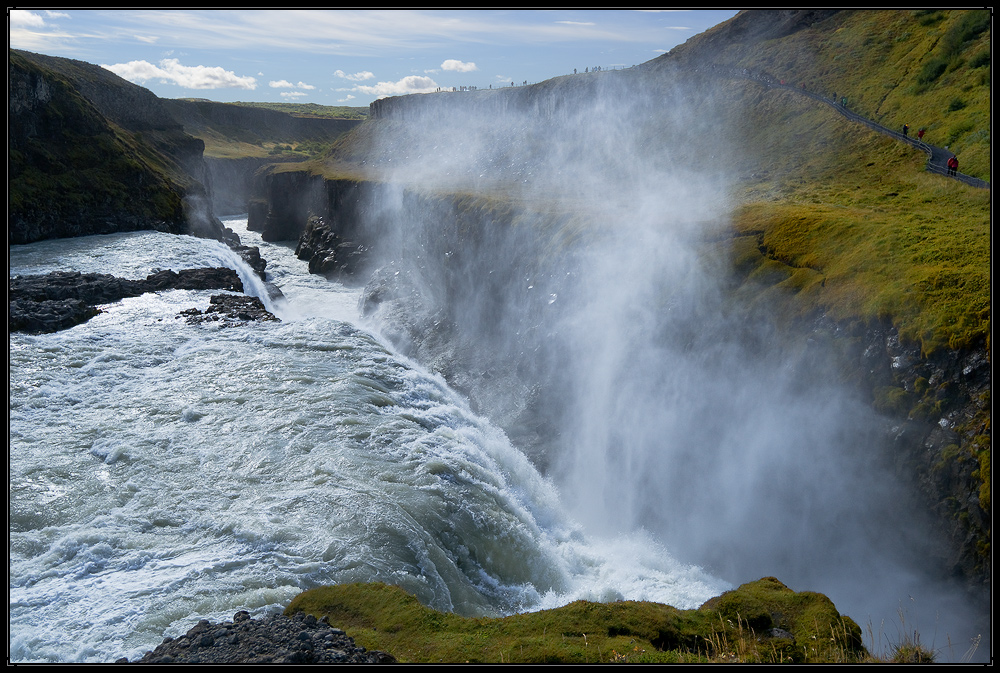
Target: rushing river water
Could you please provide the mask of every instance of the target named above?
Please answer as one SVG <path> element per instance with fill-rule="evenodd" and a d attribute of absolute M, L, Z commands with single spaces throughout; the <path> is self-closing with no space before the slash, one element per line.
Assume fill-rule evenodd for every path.
<path fill-rule="evenodd" d="M 10 336 L 10 655 L 13 662 L 107 662 L 140 656 L 167 636 L 182 634 L 201 618 L 226 619 L 242 608 L 256 615 L 281 610 L 296 593 L 324 584 L 375 581 L 398 584 L 435 608 L 467 614 L 502 614 L 561 605 L 577 598 L 654 600 L 689 609 L 730 587 L 726 582 L 673 560 L 667 551 L 645 536 L 593 539 L 566 515 L 556 488 L 498 431 L 440 379 L 398 354 L 361 323 L 357 310 L 359 292 L 311 275 L 287 246 L 263 243 L 237 219 L 229 222 L 247 244 L 260 245 L 271 278 L 286 297 L 276 303 L 235 254 L 214 241 L 149 232 L 48 241 L 10 249 L 10 275 L 72 270 L 142 279 L 155 269 L 227 266 L 240 272 L 248 292 L 260 296 L 281 321 L 230 328 L 186 324 L 179 311 L 207 307 L 211 292 L 171 291 L 122 300 L 82 325 L 55 334 Z"/>

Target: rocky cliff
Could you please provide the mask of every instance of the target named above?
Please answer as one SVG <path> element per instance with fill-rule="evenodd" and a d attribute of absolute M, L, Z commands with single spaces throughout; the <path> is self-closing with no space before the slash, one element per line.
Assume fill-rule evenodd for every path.
<path fill-rule="evenodd" d="M 148 229 L 225 239 L 227 233 L 212 213 L 207 185 L 208 177 L 203 159 L 203 142 L 185 133 L 155 95 L 93 64 L 11 50 L 9 65 L 9 242 L 26 243 L 48 238 Z"/>
<path fill-rule="evenodd" d="M 306 158 L 289 155 L 275 156 L 262 148 L 277 144 L 298 145 L 303 143 L 315 147 L 327 145 L 362 122 L 358 119 L 347 119 L 301 116 L 264 108 L 202 100 L 162 100 L 163 107 L 191 135 L 205 140 L 208 145 L 205 158 L 214 211 L 224 214 L 237 214 L 247 212 L 254 175 L 260 169 L 273 163 L 300 160 Z"/>

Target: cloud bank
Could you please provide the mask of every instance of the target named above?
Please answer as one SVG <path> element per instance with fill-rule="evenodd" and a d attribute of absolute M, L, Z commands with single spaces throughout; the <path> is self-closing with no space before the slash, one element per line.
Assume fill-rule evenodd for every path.
<path fill-rule="evenodd" d="M 276 81 L 270 81 L 269 86 L 273 88 L 295 89 L 306 90 L 314 90 L 316 87 L 300 81 L 296 85 L 286 80 L 278 80 Z"/>
<path fill-rule="evenodd" d="M 430 77 L 411 75 L 394 82 L 380 82 L 374 85 L 360 85 L 351 90 L 361 93 L 383 97 L 416 93 L 428 93 L 436 91 L 440 86 Z"/>
<path fill-rule="evenodd" d="M 143 60 L 101 66 L 129 81 L 140 84 L 155 79 L 191 89 L 212 89 L 235 88 L 250 90 L 256 89 L 258 83 L 254 77 L 238 75 L 221 67 L 199 66 L 182 66 L 178 59 L 162 59 L 157 66 Z"/>

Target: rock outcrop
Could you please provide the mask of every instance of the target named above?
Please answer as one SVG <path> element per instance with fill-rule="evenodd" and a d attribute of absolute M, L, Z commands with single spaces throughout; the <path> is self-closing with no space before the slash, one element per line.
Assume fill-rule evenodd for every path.
<path fill-rule="evenodd" d="M 217 323 L 224 327 L 241 326 L 251 322 L 266 321 L 279 321 L 277 317 L 267 311 L 260 299 L 256 297 L 230 294 L 212 295 L 209 307 L 203 312 L 196 308 L 187 309 L 181 312 L 189 324 Z"/>
<path fill-rule="evenodd" d="M 8 219 L 9 243 L 20 244 L 51 238 L 151 229 L 225 240 L 227 233 L 212 211 L 207 184 L 208 176 L 203 159 L 204 142 L 185 133 L 155 95 L 98 66 L 84 62 L 10 50 L 9 73 L 9 206 Z"/>
<path fill-rule="evenodd" d="M 384 652 L 367 650 L 359 646 L 340 629 L 332 627 L 327 619 L 299 613 L 294 616 L 273 615 L 260 619 L 253 619 L 248 612 L 240 611 L 235 614 L 232 621 L 218 623 L 202 620 L 179 638 L 166 638 L 163 643 L 137 660 L 120 659 L 117 663 L 152 664 L 223 664 L 228 663 L 257 664 L 330 664 L 395 663 L 395 658 Z"/>
<path fill-rule="evenodd" d="M 122 279 L 108 274 L 69 272 L 55 272 L 40 276 L 16 276 L 9 280 L 9 300 L 8 323 L 11 332 L 46 333 L 68 328 L 86 321 L 99 313 L 97 306 L 144 294 L 172 289 L 205 290 L 227 290 L 233 292 L 243 292 L 243 285 L 237 273 L 229 268 L 212 268 L 208 269 L 188 269 L 177 272 L 170 270 L 158 271 L 141 280 Z"/>

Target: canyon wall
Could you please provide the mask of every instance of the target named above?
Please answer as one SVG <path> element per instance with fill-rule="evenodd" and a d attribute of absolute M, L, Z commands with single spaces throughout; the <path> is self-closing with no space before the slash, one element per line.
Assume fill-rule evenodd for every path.
<path fill-rule="evenodd" d="M 154 94 L 117 77 L 97 65 L 11 50 L 9 65 L 9 242 L 26 243 L 49 238 L 149 229 L 217 238 L 226 238 L 226 232 L 212 212 L 207 185 L 209 178 L 203 158 L 204 142 L 186 134 Z"/>
<path fill-rule="evenodd" d="M 574 237 L 588 226 L 584 212 L 540 212 L 485 194 L 435 192 L 379 180 L 327 178 L 310 173 L 285 170 L 259 176 L 256 213 L 250 223 L 270 240 L 295 240 L 311 271 L 365 286 L 363 312 L 378 322 L 397 348 L 446 377 L 451 385 L 467 394 L 474 407 L 498 423 L 540 468 L 549 468 L 565 409 L 567 354 L 547 345 L 566 305 L 579 300 L 587 265 L 564 263 L 576 255 Z M 972 458 L 981 442 L 988 442 L 990 367 L 986 344 L 962 351 L 944 351 L 922 358 L 919 346 L 902 342 L 890 322 L 835 321 L 818 308 L 803 310 L 803 299 L 777 285 L 798 270 L 771 258 L 754 237 L 722 237 L 702 241 L 705 256 L 728 261 L 729 319 L 754 338 L 766 333 L 791 362 L 809 363 L 811 353 L 835 354 L 835 376 L 864 399 L 880 418 L 879 438 L 869 449 L 918 495 L 918 507 L 927 509 L 927 551 L 942 574 L 960 577 L 975 591 L 989 589 L 989 493 L 981 493 L 983 467 Z M 412 236 L 400 235 L 388 218 L 402 211 L 418 222 Z M 807 387 L 830 372 L 803 364 L 798 383 Z M 398 263 L 404 257 L 419 258 L 420 264 Z M 512 342 L 506 334 L 524 335 Z"/>

